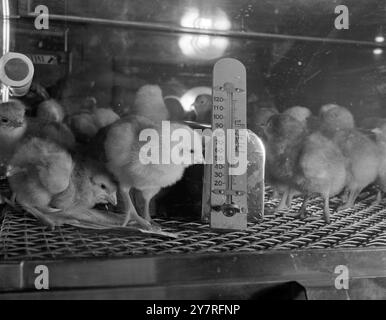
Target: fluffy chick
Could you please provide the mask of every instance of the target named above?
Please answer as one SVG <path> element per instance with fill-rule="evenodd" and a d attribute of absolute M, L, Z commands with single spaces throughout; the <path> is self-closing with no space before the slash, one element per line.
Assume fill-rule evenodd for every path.
<path fill-rule="evenodd" d="M 170 118 L 169 112 L 165 104 L 161 88 L 157 85 L 144 85 L 137 91 L 134 103 L 133 114 L 140 116 L 146 117 L 154 122 L 159 123 Z"/>
<path fill-rule="evenodd" d="M 290 115 L 293 117 L 303 123 L 306 124 L 308 119 L 312 116 L 312 113 L 308 108 L 300 106 L 296 106 L 289 108 L 282 113 Z"/>
<path fill-rule="evenodd" d="M 37 118 L 26 118 L 27 125 L 27 129 L 24 137 L 38 137 L 50 140 L 58 144 L 64 148 L 68 150 L 74 150 L 76 143 L 75 138 L 71 130 L 65 124 L 58 122 L 53 122 L 43 121 Z"/>
<path fill-rule="evenodd" d="M 337 131 L 345 129 L 351 129 L 355 127 L 355 123 L 354 118 L 351 112 L 345 107 L 334 104 L 328 104 L 321 107 L 320 112 L 321 125 L 321 129 L 323 133 L 329 136 L 333 136 Z"/>
<path fill-rule="evenodd" d="M 329 197 L 336 195 L 343 189 L 346 179 L 346 172 L 344 158 L 340 150 L 336 144 L 321 134 L 317 132 L 309 134 L 305 125 L 298 120 L 287 114 L 273 115 L 267 125 L 266 134 L 268 141 L 266 149 L 267 153 L 267 168 L 270 178 L 281 186 L 286 187 L 282 200 L 279 206 L 284 205 L 291 193 L 297 191 L 302 193 L 305 196 L 301 211 L 294 216 L 304 216 L 308 199 L 315 194 L 320 195 L 324 198 L 324 212 L 325 220 L 329 223 Z"/>
<path fill-rule="evenodd" d="M 207 124 L 211 124 L 212 120 L 212 107 L 213 103 L 212 100 L 212 96 L 207 94 L 202 94 L 197 96 L 193 104 L 193 108 L 194 107 L 197 114 L 197 116 L 196 121 L 202 123 Z"/>
<path fill-rule="evenodd" d="M 93 137 L 97 134 L 99 128 L 96 124 L 94 115 L 88 111 L 81 111 L 71 115 L 67 117 L 65 121 L 71 129 L 75 136 L 78 141 L 86 143 Z"/>
<path fill-rule="evenodd" d="M 318 132 L 315 132 L 306 137 L 300 152 L 297 171 L 295 180 L 296 189 L 301 191 L 305 196 L 304 201 L 299 213 L 300 216 L 304 216 L 307 202 L 308 199 L 315 194 L 322 196 L 324 200 L 324 218 L 327 223 L 330 223 L 329 210 L 329 198 L 338 194 L 343 190 L 346 180 L 346 171 L 345 160 L 342 153 L 336 144 Z"/>
<path fill-rule="evenodd" d="M 25 139 L 18 147 L 10 162 L 7 173 L 11 189 L 16 196 L 16 201 L 28 212 L 52 228 L 65 223 L 77 223 L 76 215 L 77 209 L 89 209 L 100 203 L 104 204 L 108 202 L 116 205 L 116 194 L 117 186 L 108 172 L 100 165 L 90 159 L 80 158 L 72 158 L 68 152 L 54 142 L 38 138 Z M 71 211 L 71 216 L 66 214 Z"/>
<path fill-rule="evenodd" d="M 193 107 L 191 111 L 186 111 L 183 107 L 179 98 L 175 96 L 167 96 L 165 97 L 164 98 L 165 104 L 168 110 L 170 117 L 170 121 L 195 121 L 197 117 L 196 111 Z"/>
<path fill-rule="evenodd" d="M 276 210 L 284 209 L 288 203 L 288 197 L 291 197 L 292 191 L 296 187 L 294 179 L 298 164 L 298 160 L 300 151 L 307 132 L 306 128 L 301 122 L 289 115 L 285 114 L 277 114 L 270 117 L 264 131 L 265 136 L 266 156 L 266 177 L 270 184 L 277 190 L 283 192 L 280 203 Z"/>
<path fill-rule="evenodd" d="M 42 102 L 38 105 L 37 110 L 37 118 L 47 121 L 52 122 L 62 122 L 65 116 L 65 113 L 63 107 L 54 99 L 50 99 Z"/>
<path fill-rule="evenodd" d="M 279 114 L 277 110 L 273 108 L 258 108 L 251 118 L 253 119 L 248 119 L 248 127 L 259 136 L 259 137 L 264 139 L 264 128 L 266 125 L 271 116 L 275 114 Z"/>
<path fill-rule="evenodd" d="M 71 129 L 75 136 L 78 141 L 85 143 L 89 142 L 97 133 L 101 129 L 119 120 L 121 118 L 110 108 L 98 108 L 96 99 L 92 97 L 87 97 L 84 102 L 82 107 L 80 111 L 73 114 L 67 117 L 65 121 Z"/>
<path fill-rule="evenodd" d="M 140 156 L 143 151 L 142 147 L 147 143 L 139 140 L 140 133 L 146 129 L 156 133 L 160 140 L 156 142 L 154 151 L 162 154 L 162 145 L 159 144 L 166 139 L 170 140 L 170 136 L 162 136 L 161 125 L 153 122 L 144 117 L 134 116 L 133 117 L 125 118 L 104 129 L 99 133 L 94 142 L 94 152 L 99 153 L 101 148 L 104 150 L 105 156 L 106 166 L 115 177 L 119 184 L 120 191 L 123 198 L 124 209 L 127 216 L 125 224 L 132 219 L 147 228 L 151 227 L 150 221 L 149 204 L 152 198 L 159 192 L 161 188 L 172 185 L 182 178 L 185 168 L 194 163 L 202 163 L 202 138 L 195 132 L 187 126 L 178 124 L 171 123 L 171 132 L 177 129 L 183 129 L 185 133 L 189 134 L 189 139 L 194 137 L 193 143 L 186 144 L 174 142 L 171 142 L 170 153 L 177 152 L 183 157 L 184 163 L 180 164 L 162 164 L 161 158 L 157 157 L 157 163 L 150 163 L 146 164 L 141 161 Z M 130 192 L 131 188 L 135 188 L 141 191 L 145 201 L 144 216 L 145 220 L 139 216 L 130 198 Z"/>
<path fill-rule="evenodd" d="M 27 118 L 25 115 L 26 106 L 18 100 L 12 100 L 8 102 L 0 104 L 0 151 L 2 163 L 6 164 L 12 155 L 18 143 L 28 136 L 35 136 L 50 139 L 69 149 L 73 148 L 75 144 L 75 139 L 70 130 L 63 124 L 55 122 L 50 122 L 35 118 Z"/>
<path fill-rule="evenodd" d="M 376 144 L 367 136 L 356 129 L 354 119 L 350 111 L 343 107 L 334 105 L 321 111 L 322 125 L 322 130 L 325 135 L 332 138 L 335 143 L 337 144 L 345 158 L 346 169 L 347 173 L 346 178 L 345 203 L 340 209 L 345 209 L 353 206 L 357 197 L 364 188 L 375 181 L 378 173 L 379 157 Z"/>
<path fill-rule="evenodd" d="M 376 184 L 379 188 L 379 190 L 377 198 L 376 203 L 380 202 L 382 198 L 382 193 L 386 193 L 386 122 L 377 127 L 371 130 L 375 135 L 375 139 L 378 150 L 379 160 L 378 173 L 376 181 Z"/>
<path fill-rule="evenodd" d="M 27 128 L 27 124 L 25 120 L 25 111 L 26 109 L 24 104 L 18 100 L 11 100 L 8 102 L 0 104 L 0 154 L 2 166 L 7 164 L 15 149 L 17 144 L 24 136 L 26 132 Z"/>

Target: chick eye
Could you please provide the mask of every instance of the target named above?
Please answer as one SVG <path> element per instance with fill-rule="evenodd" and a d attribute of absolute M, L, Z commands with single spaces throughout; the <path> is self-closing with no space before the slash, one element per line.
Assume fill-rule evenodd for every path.
<path fill-rule="evenodd" d="M 1 122 L 3 123 L 7 123 L 10 121 L 6 118 L 1 118 Z"/>
<path fill-rule="evenodd" d="M 102 183 L 101 187 L 104 191 L 106 188 L 107 187 L 103 184 Z"/>
<path fill-rule="evenodd" d="M 192 150 L 191 148 L 190 153 L 193 154 L 194 152 L 193 148 Z"/>

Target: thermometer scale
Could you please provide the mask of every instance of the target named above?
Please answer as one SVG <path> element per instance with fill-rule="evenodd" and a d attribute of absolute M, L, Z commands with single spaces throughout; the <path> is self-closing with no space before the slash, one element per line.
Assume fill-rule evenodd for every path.
<path fill-rule="evenodd" d="M 213 163 L 210 167 L 210 223 L 212 228 L 221 229 L 246 229 L 248 209 L 247 200 L 247 177 L 246 170 L 241 171 L 236 169 L 246 167 L 239 163 L 247 160 L 246 102 L 246 70 L 242 63 L 235 59 L 227 58 L 220 60 L 215 64 L 213 74 L 213 100 L 212 129 L 215 137 L 212 142 Z"/>

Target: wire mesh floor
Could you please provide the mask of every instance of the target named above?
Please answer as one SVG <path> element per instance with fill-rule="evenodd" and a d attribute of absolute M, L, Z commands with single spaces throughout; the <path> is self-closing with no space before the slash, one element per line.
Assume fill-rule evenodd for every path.
<path fill-rule="evenodd" d="M 102 257 L 121 257 L 137 255 L 181 254 L 194 253 L 254 252 L 268 250 L 315 249 L 339 248 L 376 247 L 382 246 L 386 248 L 386 198 L 379 204 L 375 206 L 375 192 L 371 191 L 362 194 L 353 208 L 331 214 L 331 223 L 327 225 L 322 218 L 322 200 L 317 198 L 310 201 L 307 208 L 307 212 L 319 217 L 317 220 L 307 218 L 303 220 L 285 215 L 285 211 L 266 216 L 261 222 L 248 225 L 248 230 L 223 233 L 211 230 L 208 225 L 197 221 L 192 221 L 169 219 L 155 219 L 166 231 L 176 233 L 179 238 L 173 239 L 142 234 L 136 234 L 128 235 L 118 231 L 96 231 L 80 229 L 68 226 L 60 227 L 53 232 L 43 226 L 33 217 L 21 210 L 14 210 L 7 206 L 3 210 L 4 219 L 1 224 L 0 235 L 0 261 L 12 261 L 46 259 L 60 259 Z M 298 198 L 293 201 L 290 212 L 295 212 L 299 210 L 303 199 Z M 333 212 L 341 203 L 339 198 L 332 198 L 329 204 Z M 267 200 L 266 209 L 274 208 L 277 204 L 278 200 Z M 267 197 L 271 196 L 268 191 Z"/>

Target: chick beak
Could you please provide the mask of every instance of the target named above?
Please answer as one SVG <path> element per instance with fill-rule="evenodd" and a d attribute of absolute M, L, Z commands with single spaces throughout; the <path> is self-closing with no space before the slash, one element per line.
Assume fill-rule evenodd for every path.
<path fill-rule="evenodd" d="M 107 201 L 114 206 L 118 205 L 117 204 L 117 197 L 116 192 L 113 192 L 113 193 L 107 196 Z"/>

